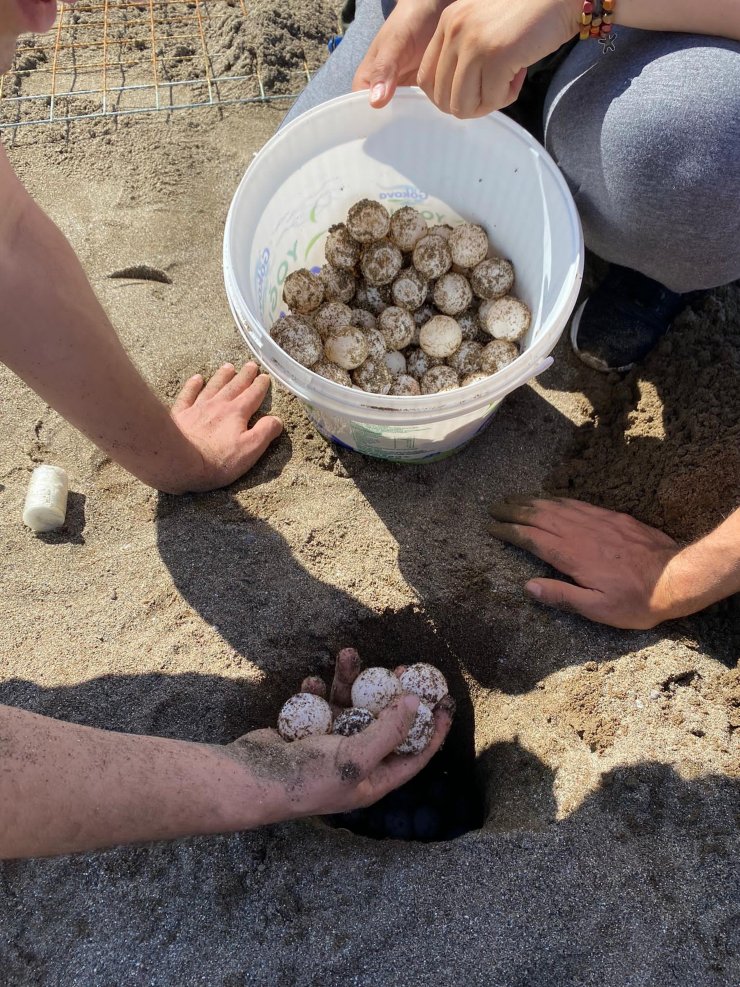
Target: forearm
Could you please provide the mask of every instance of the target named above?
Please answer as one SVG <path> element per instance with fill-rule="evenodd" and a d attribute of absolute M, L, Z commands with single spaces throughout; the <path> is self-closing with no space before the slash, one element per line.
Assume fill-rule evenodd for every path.
<path fill-rule="evenodd" d="M 178 429 L 164 404 L 154 395 L 128 357 L 93 292 L 71 247 L 60 232 L 18 185 L 8 193 L 17 179 L 7 172 L 7 162 L 0 161 L 0 181 L 14 210 L 0 230 L 0 298 L 4 299 L 0 319 L 0 361 L 4 362 L 46 401 L 116 461 L 150 485 L 166 490 L 179 488 L 180 479 L 196 475 L 203 465 L 198 452 Z"/>
<path fill-rule="evenodd" d="M 614 8 L 614 25 L 646 30 L 701 34 L 740 40 L 740 0 L 655 0 L 616 0 Z M 577 23 L 583 5 L 582 0 L 567 0 Z"/>
<path fill-rule="evenodd" d="M 695 613 L 740 591 L 740 508 L 708 535 L 677 553 L 667 565 L 656 591 L 666 598 L 667 616 L 680 617 Z"/>
<path fill-rule="evenodd" d="M 121 734 L 74 725 L 0 705 L 0 858 L 56 855 L 126 843 L 253 828 L 283 817 L 278 786 L 253 774 L 219 748 L 155 737 Z"/>

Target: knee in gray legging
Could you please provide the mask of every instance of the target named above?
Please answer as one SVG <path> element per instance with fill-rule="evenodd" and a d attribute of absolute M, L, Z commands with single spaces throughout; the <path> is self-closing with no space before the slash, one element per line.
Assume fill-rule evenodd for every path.
<path fill-rule="evenodd" d="M 619 29 L 615 51 L 605 55 L 592 43 L 578 44 L 558 71 L 549 90 L 545 108 L 545 139 L 549 150 L 564 173 L 575 196 L 589 248 L 608 261 L 636 269 L 679 292 L 714 286 L 740 278 L 740 44 L 720 39 Z"/>

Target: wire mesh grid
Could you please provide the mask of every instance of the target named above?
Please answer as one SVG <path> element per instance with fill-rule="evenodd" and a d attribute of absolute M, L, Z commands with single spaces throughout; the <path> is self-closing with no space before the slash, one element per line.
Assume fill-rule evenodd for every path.
<path fill-rule="evenodd" d="M 247 0 L 82 0 L 74 7 L 61 7 L 56 25 L 49 34 L 21 40 L 13 69 L 0 78 L 0 127 L 14 129 L 36 125 L 191 108 L 294 98 L 312 75 L 305 51 L 277 92 L 264 80 L 258 55 L 248 61 L 248 71 L 239 72 L 239 60 L 224 58 L 219 46 L 226 27 L 234 35 L 234 18 L 250 19 Z M 227 26 L 224 17 L 232 18 Z"/>

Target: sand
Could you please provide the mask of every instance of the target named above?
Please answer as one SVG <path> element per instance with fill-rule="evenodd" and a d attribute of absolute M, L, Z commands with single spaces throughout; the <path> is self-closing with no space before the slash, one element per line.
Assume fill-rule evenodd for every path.
<path fill-rule="evenodd" d="M 619 632 L 540 608 L 524 597 L 521 585 L 544 565 L 486 537 L 487 504 L 508 493 L 540 491 L 563 462 L 608 461 L 607 439 L 624 466 L 624 447 L 642 445 L 657 479 L 639 485 L 639 503 L 605 482 L 601 500 L 667 522 L 671 479 L 685 483 L 686 448 L 697 484 L 690 516 L 700 525 L 705 509 L 698 478 L 715 487 L 737 421 L 722 402 L 701 402 L 701 424 L 692 440 L 689 409 L 670 436 L 654 427 L 687 367 L 738 344 L 738 288 L 720 291 L 626 384 L 596 378 L 559 345 L 553 370 L 508 398 L 488 430 L 454 459 L 434 465 L 398 467 L 332 448 L 319 437 L 293 398 L 275 389 L 269 403 L 286 423 L 286 434 L 248 477 L 224 492 L 180 498 L 156 495 L 104 458 L 6 370 L 0 368 L 1 701 L 89 725 L 220 743 L 274 721 L 280 704 L 307 672 L 326 673 L 337 648 L 354 644 L 372 664 L 422 658 L 442 667 L 459 702 L 458 741 L 474 753 L 487 814 L 483 830 L 443 844 L 369 841 L 311 820 L 228 837 L 203 838 L 0 867 L 0 978 L 5 986 L 138 985 L 475 985 L 600 987 L 737 984 L 740 980 L 738 827 L 740 679 L 727 650 L 672 624 L 644 633 Z M 170 400 L 188 375 L 248 356 L 228 312 L 221 276 L 220 247 L 225 212 L 243 168 L 280 122 L 281 108 L 237 107 L 78 129 L 69 142 L 39 130 L 10 150 L 21 177 L 69 236 L 128 348 L 154 388 Z M 35 538 L 18 521 L 29 474 L 40 460 L 66 466 L 73 492 L 66 531 Z M 110 279 L 109 274 L 143 266 L 165 273 L 166 280 Z M 724 642 L 727 614 L 704 618 Z M 706 510 L 724 512 L 732 505 L 714 499 Z"/>

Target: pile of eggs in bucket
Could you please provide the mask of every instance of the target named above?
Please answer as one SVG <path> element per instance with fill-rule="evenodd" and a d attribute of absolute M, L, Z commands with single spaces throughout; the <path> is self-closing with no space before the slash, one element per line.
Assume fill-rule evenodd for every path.
<path fill-rule="evenodd" d="M 293 359 L 335 383 L 373 393 L 408 396 L 448 391 L 481 381 L 511 363 L 519 355 L 519 344 L 530 326 L 531 314 L 527 306 L 512 294 L 515 275 L 511 261 L 491 254 L 487 233 L 481 226 L 470 223 L 429 227 L 424 216 L 410 205 L 392 214 L 378 201 L 363 199 L 351 207 L 344 223 L 330 228 L 325 245 L 326 264 L 317 273 L 304 269 L 294 271 L 285 279 L 283 297 L 291 312 L 272 325 L 271 336 Z"/>
<path fill-rule="evenodd" d="M 343 736 L 351 736 L 364 730 L 395 697 L 405 693 L 415 694 L 420 700 L 414 721 L 406 738 L 395 750 L 400 754 L 419 754 L 426 748 L 434 733 L 433 709 L 448 692 L 446 680 L 438 669 L 428 663 L 417 663 L 409 666 L 399 675 L 383 667 L 372 667 L 361 672 L 353 683 L 351 691 L 352 707 L 343 710 L 334 718 L 332 708 L 325 699 L 310 693 L 300 693 L 288 699 L 281 709 L 278 718 L 278 732 L 285 741 L 293 741 L 330 733 Z"/>

